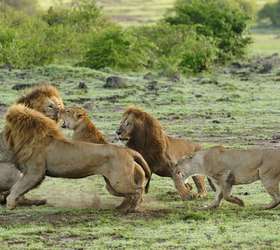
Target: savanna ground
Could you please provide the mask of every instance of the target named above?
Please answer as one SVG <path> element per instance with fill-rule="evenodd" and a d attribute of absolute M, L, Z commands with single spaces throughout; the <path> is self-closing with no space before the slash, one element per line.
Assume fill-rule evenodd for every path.
<path fill-rule="evenodd" d="M 47 81 L 58 85 L 67 106 L 77 104 L 89 108 L 94 122 L 112 140 L 124 109 L 131 104 L 139 106 L 150 112 L 160 120 L 169 134 L 186 137 L 200 142 L 206 147 L 218 144 L 244 148 L 257 146 L 272 147 L 280 146 L 279 108 L 280 104 L 280 60 L 278 56 L 270 57 L 272 53 L 280 52 L 280 32 L 273 30 L 259 30 L 254 33 L 254 43 L 250 48 L 250 56 L 269 55 L 268 59 L 259 61 L 255 59 L 251 63 L 244 62 L 219 69 L 207 74 L 181 79 L 168 79 L 149 72 L 141 74 L 124 74 L 113 72 L 101 72 L 84 68 L 76 68 L 54 65 L 26 70 L 0 69 L 0 113 L 1 117 L 0 126 L 4 124 L 3 116 L 7 108 L 24 90 L 19 91 L 12 88 L 18 84 L 31 84 Z M 1 249 L 44 249 L 100 249 L 105 248 L 146 249 L 150 248 L 171 249 L 280 249 L 279 231 L 280 207 L 270 211 L 260 210 L 261 205 L 271 200 L 259 182 L 251 185 L 236 187 L 233 192 L 245 200 L 246 208 L 240 208 L 226 202 L 216 211 L 200 211 L 196 209 L 211 201 L 214 195 L 211 191 L 206 199 L 182 202 L 175 191 L 171 180 L 153 176 L 151 187 L 139 212 L 123 216 L 112 209 L 122 201 L 108 194 L 104 187 L 104 183 L 101 177 L 94 177 L 78 180 L 68 180 L 47 178 L 39 188 L 27 195 L 34 198 L 46 198 L 49 204 L 43 207 L 19 208 L 13 211 L 7 211 L 4 206 L 0 208 L 0 235 Z M 128 87 L 121 89 L 103 89 L 106 77 L 118 74 L 125 79 Z M 82 80 L 88 87 L 87 91 L 77 88 Z M 70 131 L 65 131 L 68 136 Z"/>

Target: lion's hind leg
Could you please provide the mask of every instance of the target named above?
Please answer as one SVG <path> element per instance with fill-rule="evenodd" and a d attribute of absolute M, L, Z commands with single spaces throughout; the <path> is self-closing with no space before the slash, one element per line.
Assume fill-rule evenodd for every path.
<path fill-rule="evenodd" d="M 266 209 L 270 209 L 274 208 L 280 204 L 280 199 L 279 184 L 279 180 L 274 177 L 266 176 L 260 176 L 262 183 L 267 192 L 272 197 L 273 201 L 269 204 L 264 206 L 263 208 Z"/>
<path fill-rule="evenodd" d="M 219 207 L 221 202 L 223 198 L 223 190 L 222 188 L 216 181 L 212 180 L 213 185 L 215 185 L 216 193 L 214 201 L 209 205 L 204 207 L 200 208 L 200 210 L 206 210 L 215 209 Z"/>

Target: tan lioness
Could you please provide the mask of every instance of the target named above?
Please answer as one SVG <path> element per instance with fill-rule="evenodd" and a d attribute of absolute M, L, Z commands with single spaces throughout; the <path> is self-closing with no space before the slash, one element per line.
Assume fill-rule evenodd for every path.
<path fill-rule="evenodd" d="M 273 200 L 270 204 L 263 207 L 266 209 L 270 209 L 275 207 L 280 204 L 279 181 L 280 183 L 280 150 L 274 149 L 252 149 L 246 150 L 230 149 L 226 149 L 221 146 L 217 146 L 209 149 L 197 152 L 192 158 L 186 158 L 179 161 L 175 168 L 177 178 L 177 182 L 182 184 L 188 177 L 198 174 L 201 175 L 205 175 L 211 178 L 217 190 L 214 202 L 209 206 L 204 209 L 217 208 L 223 198 L 228 201 L 236 204 L 240 206 L 244 206 L 244 202 L 239 198 L 231 195 L 232 185 L 250 184 L 260 179 L 268 194 L 269 193 Z"/>
<path fill-rule="evenodd" d="M 59 129 L 57 123 L 39 112 L 31 109 L 23 105 L 12 105 L 6 115 L 5 138 L 10 150 L 14 153 L 14 158 L 23 175 L 12 188 L 7 200 L 7 207 L 11 209 L 15 208 L 19 197 L 35 187 L 43 180 L 45 176 L 68 178 L 81 178 L 93 175 L 101 175 L 106 178 L 115 192 L 115 195 L 125 197 L 120 209 L 125 212 L 130 212 L 135 210 L 142 200 L 142 196 L 145 188 L 151 176 L 151 172 L 147 164 L 141 155 L 135 151 L 119 146 L 108 144 L 104 145 L 78 141 L 67 140 Z"/>
<path fill-rule="evenodd" d="M 93 143 L 102 144 L 107 144 L 107 142 L 104 136 L 96 127 L 89 117 L 88 114 L 85 109 L 84 109 L 80 107 L 67 107 L 61 112 L 60 117 L 63 121 L 62 127 L 71 129 L 74 131 L 72 137 L 73 140 L 85 141 Z"/>

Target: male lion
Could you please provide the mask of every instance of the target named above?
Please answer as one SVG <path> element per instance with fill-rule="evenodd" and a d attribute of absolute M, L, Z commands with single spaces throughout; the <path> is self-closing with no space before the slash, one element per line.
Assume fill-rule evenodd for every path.
<path fill-rule="evenodd" d="M 184 156 L 192 154 L 201 148 L 200 145 L 192 143 L 185 139 L 180 139 L 169 136 L 164 132 L 158 120 L 154 118 L 149 114 L 137 108 L 129 108 L 124 114 L 118 130 L 116 132 L 121 140 L 127 140 L 126 146 L 137 151 L 142 155 L 149 165 L 153 173 L 163 177 L 173 177 L 173 166 L 178 160 Z M 192 177 L 198 189 L 198 196 L 204 197 L 203 196 L 207 195 L 204 178 L 205 177 L 199 176 Z M 178 186 L 176 181 L 175 185 L 181 197 L 186 198 L 186 192 L 189 198 L 193 197 L 190 191 L 190 187 L 183 185 Z"/>
<path fill-rule="evenodd" d="M 48 85 L 42 85 L 31 89 L 31 90 L 17 100 L 17 104 L 24 104 L 29 107 L 43 113 L 53 119 L 58 121 L 59 111 L 64 108 L 63 102 L 60 96 L 58 90 L 54 86 Z M 5 202 L 5 197 L 8 195 L 9 191 L 16 181 L 20 178 L 21 174 L 12 162 L 12 152 L 10 152 L 4 138 L 4 132 L 0 132 L 0 160 L 1 164 L 0 169 L 0 196 L 1 202 Z M 46 200 L 29 200 L 23 197 L 18 202 L 23 205 L 42 205 L 46 203 Z"/>
<path fill-rule="evenodd" d="M 231 195 L 232 185 L 249 184 L 259 180 L 260 180 L 268 193 L 270 194 L 273 200 L 269 205 L 265 206 L 266 209 L 270 209 L 275 207 L 280 204 L 279 182 L 280 182 L 280 149 L 253 149 L 247 150 L 225 149 L 221 146 L 217 146 L 209 149 L 197 152 L 192 158 L 186 158 L 179 161 L 176 167 L 176 181 L 183 183 L 185 179 L 193 175 L 198 174 L 209 176 L 212 180 L 217 190 L 214 202 L 203 209 L 208 209 L 217 208 L 223 198 L 228 201 L 236 204 L 240 206 L 244 206 L 244 202 L 239 198 Z"/>
<path fill-rule="evenodd" d="M 87 113 L 83 108 L 79 107 L 66 107 L 61 114 L 61 119 L 63 120 L 63 124 L 62 127 L 67 128 L 74 130 L 74 132 L 72 138 L 74 140 L 85 141 L 93 143 L 102 144 L 107 144 L 107 142 L 103 134 L 98 130 L 89 117 Z"/>
<path fill-rule="evenodd" d="M 104 145 L 78 141 L 67 140 L 59 130 L 58 126 L 54 121 L 37 111 L 30 109 L 23 105 L 15 105 L 10 107 L 6 115 L 6 123 L 5 132 L 6 140 L 11 150 L 13 151 L 16 162 L 23 173 L 23 175 L 12 188 L 7 200 L 7 207 L 11 209 L 15 208 L 19 197 L 38 185 L 46 176 L 66 178 L 81 178 L 96 174 L 104 176 L 108 180 L 116 195 L 125 197 L 123 202 L 120 207 L 125 212 L 134 211 L 141 201 L 145 186 L 150 178 L 151 173 L 147 164 L 140 154 L 132 150 L 128 150 L 124 147 L 107 144 Z"/>

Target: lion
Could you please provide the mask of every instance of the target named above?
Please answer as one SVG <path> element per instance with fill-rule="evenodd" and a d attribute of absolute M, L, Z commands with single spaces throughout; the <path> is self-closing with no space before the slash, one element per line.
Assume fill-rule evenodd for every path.
<path fill-rule="evenodd" d="M 146 112 L 145 112 L 140 109 L 132 107 L 127 109 L 124 114 L 118 130 L 116 132 L 120 140 L 127 140 L 126 146 L 139 152 L 147 162 L 150 167 L 152 172 L 163 177 L 172 177 L 174 181 L 174 175 L 173 171 L 174 165 L 178 160 L 184 156 L 192 154 L 196 151 L 200 150 L 201 146 L 184 139 L 175 138 L 167 135 L 162 128 L 159 121 Z M 198 189 L 198 196 L 203 197 L 207 195 L 204 178 L 205 177 L 199 176 L 192 177 Z M 188 194 L 188 199 L 195 195 L 190 192 L 191 188 L 187 185 L 176 185 L 179 183 L 175 181 L 175 186 L 182 198 L 186 198 L 186 194 Z"/>
<path fill-rule="evenodd" d="M 64 108 L 63 102 L 57 89 L 53 86 L 44 84 L 33 88 L 15 102 L 19 104 L 24 104 L 29 107 L 43 113 L 52 119 L 57 121 L 59 116 L 59 112 Z M 2 202 L 4 202 L 5 198 L 9 192 L 8 192 L 11 188 L 21 176 L 20 172 L 13 163 L 13 157 L 6 144 L 4 138 L 4 132 L 0 132 L 0 160 L 1 164 L 0 171 L 0 194 Z M 18 204 L 25 205 L 42 205 L 46 203 L 46 200 L 29 200 L 23 197 L 21 197 Z"/>
<path fill-rule="evenodd" d="M 72 138 L 74 140 L 85 141 L 93 143 L 102 144 L 106 144 L 108 143 L 105 138 L 103 134 L 99 131 L 89 117 L 88 114 L 85 109 L 84 109 L 80 107 L 66 107 L 61 114 L 61 119 L 63 120 L 63 124 L 62 127 L 74 130 Z"/>
<path fill-rule="evenodd" d="M 209 209 L 218 208 L 223 198 L 227 201 L 236 204 L 240 206 L 244 206 L 244 202 L 239 198 L 231 195 L 232 187 L 234 185 L 250 184 L 260 179 L 264 187 L 273 200 L 270 204 L 263 207 L 266 209 L 272 209 L 280 204 L 279 184 L 280 180 L 280 149 L 261 149 L 261 148 L 245 150 L 239 149 L 226 149 L 220 145 L 206 150 L 199 151 L 192 157 L 183 159 L 178 162 L 175 168 L 176 176 L 178 182 L 184 183 L 184 180 L 193 175 L 198 174 L 209 176 L 212 180 L 217 190 L 215 198 L 212 204 L 203 208 L 204 209 Z"/>
<path fill-rule="evenodd" d="M 31 90 L 21 97 L 15 102 L 18 104 L 23 104 L 28 107 L 36 110 L 44 114 L 50 118 L 58 122 L 60 111 L 64 109 L 64 105 L 59 93 L 56 87 L 52 86 L 53 85 L 43 84 L 45 85 L 40 85 L 31 89 Z"/>
<path fill-rule="evenodd" d="M 67 140 L 59 129 L 57 123 L 36 110 L 33 110 L 23 105 L 14 105 L 8 109 L 6 116 L 5 137 L 10 149 L 13 151 L 14 158 L 23 175 L 12 188 L 7 200 L 7 208 L 12 209 L 16 207 L 18 198 L 41 183 L 45 176 L 65 178 L 81 178 L 93 175 L 101 175 L 105 177 L 112 188 L 111 193 L 117 196 L 123 196 L 124 200 L 118 208 L 125 212 L 131 212 L 135 210 L 141 202 L 145 187 L 151 176 L 151 172 L 147 164 L 141 155 L 137 152 L 120 146 L 108 144 L 97 144 L 79 141 Z"/>

